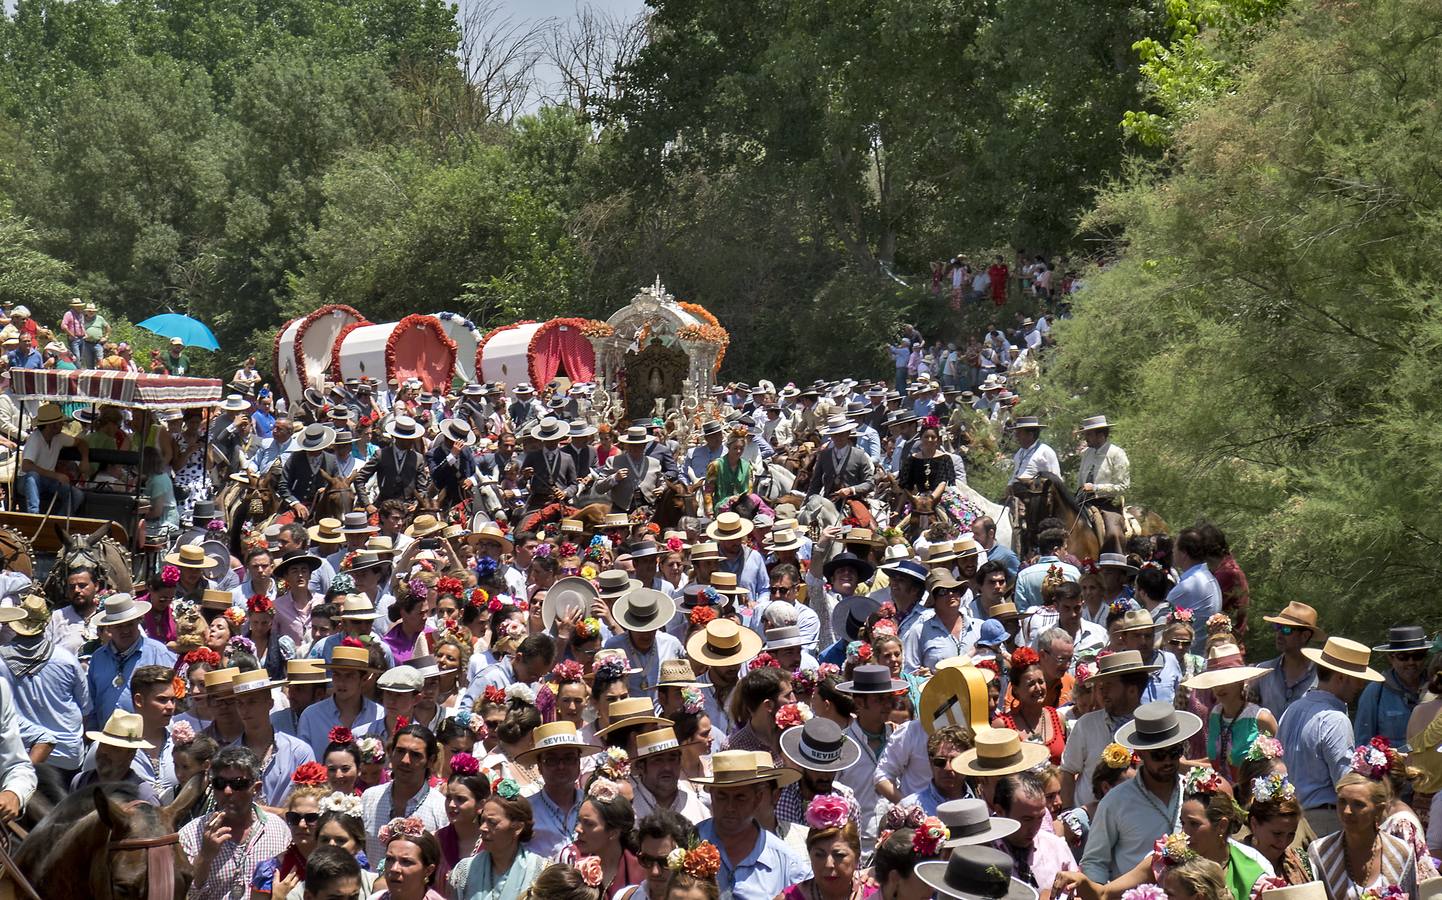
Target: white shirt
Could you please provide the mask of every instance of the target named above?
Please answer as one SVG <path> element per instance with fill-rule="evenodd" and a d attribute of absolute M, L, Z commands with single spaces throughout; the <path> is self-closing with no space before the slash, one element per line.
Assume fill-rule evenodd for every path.
<path fill-rule="evenodd" d="M 913 718 L 904 724 L 890 737 L 876 770 L 877 777 L 889 779 L 903 797 L 912 795 L 924 789 L 931 781 L 931 770 L 927 747 L 929 736 L 919 721 Z"/>
<path fill-rule="evenodd" d="M 1074 725 L 1067 739 L 1060 768 L 1064 771 L 1078 775 L 1073 802 L 1075 806 L 1084 806 L 1094 799 L 1091 783 L 1093 771 L 1099 762 L 1103 751 L 1108 744 L 1112 743 L 1115 730 L 1127 721 L 1129 717 L 1112 720 L 1104 709 L 1098 709 L 1084 715 Z"/>
<path fill-rule="evenodd" d="M 76 438 L 62 431 L 51 442 L 45 439 L 40 429 L 35 429 L 25 441 L 22 458 L 30 461 L 38 468 L 52 471 L 56 468 L 61 450 L 75 445 Z"/>
<path fill-rule="evenodd" d="M 1042 472 L 1049 472 L 1061 477 L 1059 461 L 1055 452 L 1050 446 L 1039 440 L 1029 447 L 1019 449 L 1013 456 L 1014 468 L 1010 481 L 1015 482 L 1024 478 L 1031 478 Z"/>

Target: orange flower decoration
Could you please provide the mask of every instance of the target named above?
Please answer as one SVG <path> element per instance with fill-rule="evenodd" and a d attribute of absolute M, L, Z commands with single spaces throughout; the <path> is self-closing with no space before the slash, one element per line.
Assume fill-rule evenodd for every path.
<path fill-rule="evenodd" d="M 701 842 L 693 849 L 687 852 L 684 864 L 685 871 L 693 877 L 700 879 L 710 879 L 715 877 L 719 871 L 721 862 L 718 849 L 711 842 Z"/>
<path fill-rule="evenodd" d="M 187 684 L 185 679 L 178 674 L 173 677 L 172 684 L 172 691 L 177 701 L 185 698 L 187 693 Z"/>

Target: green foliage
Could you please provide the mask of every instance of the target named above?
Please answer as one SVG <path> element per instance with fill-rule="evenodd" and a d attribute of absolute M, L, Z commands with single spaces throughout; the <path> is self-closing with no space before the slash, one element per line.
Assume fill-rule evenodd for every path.
<path fill-rule="evenodd" d="M 1436 363 L 1442 332 L 1434 239 L 1442 225 L 1442 179 L 1431 161 L 1442 132 L 1442 116 L 1433 100 L 1442 86 L 1442 73 L 1428 48 L 1442 15 L 1439 0 L 1380 0 L 1365 9 L 1320 3 L 1299 9 L 1259 43 L 1235 90 L 1177 132 L 1175 173 L 1165 178 L 1140 171 L 1109 194 L 1095 216 L 1096 225 L 1124 229 L 1127 252 L 1121 262 L 1091 278 L 1072 322 L 1062 324 L 1055 387 L 1045 400 L 1063 430 L 1081 414 L 1104 410 L 1121 421 L 1115 437 L 1131 454 L 1138 497 L 1183 524 L 1200 512 L 1220 522 L 1248 569 L 1264 609 L 1298 598 L 1321 608 L 1329 631 L 1365 638 L 1400 620 L 1430 622 L 1442 521 L 1431 499 L 1442 486 L 1442 474 L 1428 463 L 1442 448 L 1442 379 Z"/>
<path fill-rule="evenodd" d="M 37 236 L 27 221 L 11 213 L 7 204 L 0 202 L 0 303 L 8 307 L 21 303 L 26 304 L 41 322 L 57 319 L 75 292 L 72 282 L 73 274 L 69 265 L 46 254 L 39 249 Z"/>

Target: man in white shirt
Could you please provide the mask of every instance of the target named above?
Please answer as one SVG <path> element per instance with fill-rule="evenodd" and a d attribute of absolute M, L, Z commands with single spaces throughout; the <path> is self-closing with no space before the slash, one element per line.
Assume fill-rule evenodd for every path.
<path fill-rule="evenodd" d="M 1013 493 L 1018 482 L 1029 481 L 1045 471 L 1061 478 L 1059 461 L 1055 451 L 1040 439 L 1041 430 L 1045 427 L 1036 417 L 1024 416 L 1014 420 L 1013 432 L 1020 449 L 1013 455 L 1014 467 L 1008 486 Z"/>
<path fill-rule="evenodd" d="M 57 403 L 46 403 L 40 407 L 34 422 L 34 429 L 24 444 L 17 489 L 24 499 L 27 512 L 34 514 L 42 511 L 42 503 L 54 503 L 53 513 L 63 516 L 74 513 L 84 500 L 84 492 L 73 485 L 68 474 L 58 470 L 61 450 L 73 446 L 79 448 L 82 471 L 88 471 L 89 461 L 88 448 L 84 440 L 62 432 L 66 417 Z"/>
<path fill-rule="evenodd" d="M 1109 438 L 1111 425 L 1105 415 L 1083 418 L 1081 430 L 1088 447 L 1082 454 L 1078 474 L 1078 491 L 1089 498 L 1102 515 L 1105 529 L 1101 552 L 1121 552 L 1124 533 L 1123 509 L 1124 495 L 1130 486 L 1129 459 L 1124 451 L 1110 442 Z"/>

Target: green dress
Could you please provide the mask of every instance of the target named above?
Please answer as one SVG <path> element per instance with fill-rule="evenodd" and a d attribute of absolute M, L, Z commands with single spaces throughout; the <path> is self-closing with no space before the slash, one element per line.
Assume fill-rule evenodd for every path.
<path fill-rule="evenodd" d="M 718 507 L 726 501 L 751 492 L 752 480 L 752 467 L 750 461 L 742 457 L 734 469 L 724 456 L 712 462 L 708 468 L 708 475 L 714 479 L 715 489 L 713 500 L 713 508 Z"/>

